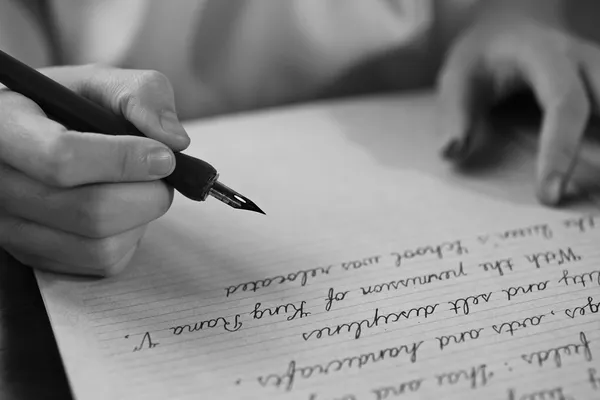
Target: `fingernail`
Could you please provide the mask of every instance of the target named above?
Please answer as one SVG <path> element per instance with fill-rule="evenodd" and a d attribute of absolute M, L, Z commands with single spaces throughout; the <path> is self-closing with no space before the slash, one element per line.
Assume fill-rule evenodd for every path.
<path fill-rule="evenodd" d="M 153 176 L 165 176 L 171 173 L 174 166 L 174 158 L 171 152 L 163 148 L 156 148 L 149 153 L 147 157 L 147 161 L 149 165 L 148 170 L 149 174 Z"/>
<path fill-rule="evenodd" d="M 164 111 L 161 116 L 161 125 L 164 131 L 170 134 L 176 135 L 187 139 L 189 137 L 187 133 L 180 122 L 176 114 L 172 111 Z"/>
<path fill-rule="evenodd" d="M 555 205 L 559 203 L 561 199 L 563 193 L 564 185 L 564 180 L 561 174 L 555 172 L 548 175 L 542 184 L 541 191 L 541 198 L 542 202 L 548 205 Z"/>

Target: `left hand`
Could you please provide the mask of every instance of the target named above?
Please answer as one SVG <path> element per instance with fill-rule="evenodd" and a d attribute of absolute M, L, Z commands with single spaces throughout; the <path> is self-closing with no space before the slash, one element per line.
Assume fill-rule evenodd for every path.
<path fill-rule="evenodd" d="M 478 24 L 463 34 L 452 48 L 440 76 L 440 88 L 441 124 L 450 136 L 444 151 L 446 158 L 459 162 L 468 158 L 473 152 L 473 143 L 481 138 L 482 132 L 477 130 L 487 109 L 493 102 L 525 85 L 531 88 L 544 113 L 541 132 L 536 172 L 536 192 L 540 201 L 547 205 L 557 205 L 561 199 L 578 155 L 578 150 L 591 113 L 599 111 L 600 91 L 600 47 L 570 34 L 563 29 L 552 27 L 525 17 L 516 17 Z"/>

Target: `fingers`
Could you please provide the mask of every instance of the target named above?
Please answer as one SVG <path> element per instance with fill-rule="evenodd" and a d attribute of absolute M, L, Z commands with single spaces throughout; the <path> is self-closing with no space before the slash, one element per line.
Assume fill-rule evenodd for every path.
<path fill-rule="evenodd" d="M 6 215 L 0 215 L 0 245 L 20 261 L 27 265 L 37 268 L 44 268 L 52 271 L 80 275 L 103 276 L 109 276 L 117 274 L 126 266 L 133 255 L 145 231 L 145 225 L 117 235 L 101 239 L 93 239 L 85 238 L 42 226 L 32 222 Z"/>
<path fill-rule="evenodd" d="M 561 199 L 572 172 L 590 114 L 590 104 L 578 68 L 577 61 L 571 59 L 561 51 L 561 46 L 545 45 L 522 47 L 522 52 L 516 55 L 521 65 L 525 78 L 531 85 L 538 100 L 544 111 L 537 161 L 537 195 L 541 202 L 547 205 L 557 205 Z"/>
<path fill-rule="evenodd" d="M 582 138 L 589 118 L 590 106 L 582 83 L 574 79 L 573 85 L 567 92 L 561 93 L 559 89 L 555 87 L 557 100 L 543 100 L 545 110 L 542 126 L 537 163 L 537 179 L 538 197 L 545 205 L 557 205 L 561 200 L 567 184 L 571 176 L 578 154 Z M 557 75 L 556 78 L 570 79 L 565 75 Z"/>
<path fill-rule="evenodd" d="M 71 68 L 67 67 L 43 69 L 43 72 L 91 100 L 126 118 L 148 137 L 164 143 L 174 150 L 179 151 L 184 150 L 190 144 L 190 139 L 177 116 L 173 89 L 168 79 L 161 73 L 150 70 L 131 70 L 110 68 L 95 66 L 78 67 L 75 71 Z"/>
<path fill-rule="evenodd" d="M 459 163 L 467 160 L 478 144 L 483 138 L 481 115 L 490 99 L 491 95 L 486 78 L 486 72 L 480 57 L 469 49 L 473 44 L 471 38 L 467 37 L 459 43 L 445 64 L 439 77 L 438 84 L 439 95 L 438 100 L 438 115 L 439 131 L 443 132 L 443 141 L 442 154 L 444 158 Z"/>
<path fill-rule="evenodd" d="M 8 252 L 16 259 L 24 265 L 34 268 L 51 272 L 75 275 L 102 277 L 107 277 L 116 275 L 123 271 L 130 262 L 138 248 L 140 240 L 136 245 L 128 251 L 124 257 L 116 264 L 109 268 L 90 271 L 89 269 L 80 267 L 80 265 L 76 266 L 66 264 L 39 256 L 26 253 L 19 251 L 7 249 Z"/>
<path fill-rule="evenodd" d="M 183 150 L 189 143 L 189 138 L 177 118 L 171 85 L 164 76 L 155 72 L 129 71 L 95 67 L 65 67 L 48 69 L 43 72 L 88 98 L 127 118 L 148 137 L 111 136 L 85 132 L 74 132 L 49 119 L 35 103 L 9 90 L 0 90 L 0 244 L 18 259 L 31 266 L 62 272 L 102 275 L 117 273 L 129 263 L 148 223 L 164 214 L 170 208 L 174 190 L 158 180 L 169 175 L 175 167 L 173 150 Z"/>
<path fill-rule="evenodd" d="M 68 131 L 58 124 L 17 104 L 21 100 L 13 98 L 20 95 L 8 92 L 0 93 L 0 101 L 3 106 L 0 111 L 0 157 L 5 163 L 46 184 L 58 187 L 72 187 L 77 185 L 100 182 L 142 181 L 155 180 L 169 175 L 175 167 L 174 155 L 168 147 L 154 140 L 141 137 L 122 136 L 118 137 L 88 133 Z"/>
<path fill-rule="evenodd" d="M 160 181 L 139 183 L 86 185 L 66 190 L 51 188 L 25 176 L 12 168 L 0 165 L 0 209 L 7 213 L 48 227 L 91 238 L 109 237 L 146 224 L 164 215 L 172 203 L 174 190 Z"/>
<path fill-rule="evenodd" d="M 555 205 L 559 203 L 572 172 L 590 112 L 590 103 L 579 70 L 579 65 L 572 38 L 555 31 L 532 24 L 490 35 L 482 41 L 478 41 L 478 32 L 474 31 L 462 41 L 449 59 L 441 79 L 440 91 L 442 128 L 450 131 L 453 138 L 445 149 L 445 156 L 455 161 L 460 161 L 469 155 L 476 146 L 475 140 L 482 140 L 482 132 L 476 132 L 474 128 L 484 115 L 490 99 L 495 100 L 523 83 L 531 87 L 544 111 L 536 170 L 536 193 L 541 202 L 548 205 Z M 592 86 L 600 86 L 600 78 L 592 77 Z M 594 60 L 594 65 L 598 65 L 598 60 Z"/>
<path fill-rule="evenodd" d="M 588 42 L 582 41 L 577 44 L 577 48 L 576 52 L 580 65 L 579 71 L 582 76 L 584 83 L 588 90 L 587 94 L 589 96 L 593 112 L 600 115 L 600 47 Z"/>

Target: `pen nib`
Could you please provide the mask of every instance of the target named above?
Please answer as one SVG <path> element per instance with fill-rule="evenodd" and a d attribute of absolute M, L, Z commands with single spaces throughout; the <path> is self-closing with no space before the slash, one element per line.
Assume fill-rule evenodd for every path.
<path fill-rule="evenodd" d="M 210 190 L 209 194 L 217 199 L 222 202 L 234 208 L 257 212 L 266 215 L 256 204 L 246 197 L 237 192 L 236 191 L 217 181 L 216 181 Z"/>

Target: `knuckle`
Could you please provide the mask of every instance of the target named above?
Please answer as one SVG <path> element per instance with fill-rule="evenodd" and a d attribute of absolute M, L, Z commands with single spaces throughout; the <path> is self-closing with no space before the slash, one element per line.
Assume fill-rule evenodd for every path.
<path fill-rule="evenodd" d="M 162 89 L 171 87 L 169 79 L 162 73 L 158 71 L 154 70 L 144 70 L 138 74 L 136 78 L 138 87 L 139 89 L 152 88 L 150 89 L 158 88 Z"/>
<path fill-rule="evenodd" d="M 27 238 L 27 223 L 23 220 L 18 219 L 7 216 L 0 216 L 0 243 L 3 247 L 19 249 L 23 247 L 23 238 Z"/>
<path fill-rule="evenodd" d="M 165 96 L 163 95 L 172 96 L 173 94 L 173 90 L 170 82 L 167 76 L 162 73 L 155 70 L 145 70 L 138 73 L 135 78 L 136 86 L 135 94 L 139 97 L 146 95 L 157 95 Z"/>
<path fill-rule="evenodd" d="M 116 95 L 116 101 L 117 107 L 123 115 L 128 116 L 134 115 L 135 111 L 141 104 L 142 99 L 146 94 L 154 95 L 155 94 L 173 96 L 173 90 L 170 82 L 166 75 L 156 70 L 144 70 L 136 73 L 132 76 L 131 81 L 128 85 L 124 85 L 117 90 Z"/>
<path fill-rule="evenodd" d="M 9 171 L 9 167 L 3 164 L 0 164 L 0 188 L 2 188 L 0 191 L 0 212 L 8 210 L 10 207 L 11 202 L 10 200 L 14 197 L 13 192 L 14 188 L 11 184 L 10 179 L 6 176 L 11 173 Z"/>
<path fill-rule="evenodd" d="M 42 151 L 42 161 L 43 165 L 42 178 L 44 182 L 53 186 L 64 187 L 74 186 L 76 177 L 75 175 L 76 169 L 75 165 L 76 153 L 71 135 L 69 135 L 65 128 L 56 128 L 56 131 L 47 135 L 53 139 L 48 140 L 45 147 Z"/>
<path fill-rule="evenodd" d="M 101 270 L 101 275 L 104 277 L 111 277 L 119 275 L 125 268 L 126 264 L 125 264 L 121 262 L 117 262 L 117 263 L 107 267 Z"/>
<path fill-rule="evenodd" d="M 550 106 L 560 113 L 561 117 L 576 120 L 587 120 L 591 112 L 591 105 L 586 92 L 580 81 L 570 84 L 567 81 L 558 91 L 557 96 L 555 96 L 553 102 Z"/>
<path fill-rule="evenodd" d="M 132 91 L 125 87 L 122 87 L 117 90 L 115 97 L 116 104 L 116 108 L 126 117 L 131 116 L 139 105 L 139 98 L 135 90 Z"/>
<path fill-rule="evenodd" d="M 460 76 L 458 73 L 458 68 L 454 62 L 450 61 L 443 68 L 438 76 L 437 85 L 439 89 L 445 92 L 450 89 L 455 87 L 459 84 Z"/>
<path fill-rule="evenodd" d="M 138 155 L 136 151 L 128 146 L 119 146 L 114 152 L 116 159 L 116 165 L 118 165 L 116 173 L 117 175 L 116 177 L 118 181 L 128 181 L 131 175 L 132 170 L 136 170 L 138 165 L 143 165 L 145 162 L 145 154 L 140 154 Z"/>
<path fill-rule="evenodd" d="M 476 54 L 457 51 L 450 55 L 440 70 L 438 77 L 437 84 L 440 90 L 447 91 L 454 91 L 464 86 L 466 80 L 470 78 L 479 67 L 480 60 Z"/>
<path fill-rule="evenodd" d="M 89 238 L 98 239 L 106 238 L 113 233 L 110 228 L 110 222 L 112 214 L 109 208 L 106 196 L 102 190 L 98 188 L 96 189 L 90 189 L 91 193 L 75 208 L 75 215 L 81 230 L 81 234 Z"/>
<path fill-rule="evenodd" d="M 449 49 L 448 55 L 446 58 L 447 64 L 452 65 L 459 63 L 462 60 L 466 58 L 472 58 L 475 54 L 479 53 L 482 46 L 485 42 L 485 39 L 479 29 L 471 29 L 459 35 Z"/>
<path fill-rule="evenodd" d="M 119 273 L 122 268 L 119 263 L 125 254 L 122 243 L 115 237 L 108 237 L 110 238 L 96 239 L 91 239 L 88 249 L 90 259 L 91 267 L 103 276 L 111 276 Z"/>
<path fill-rule="evenodd" d="M 2 102 L 2 111 L 19 109 L 24 110 L 22 109 L 28 110 L 33 107 L 37 107 L 37 104 L 28 98 L 18 93 L 10 91 L 7 89 L 2 89 L 0 92 L 0 98 Z"/>
<path fill-rule="evenodd" d="M 155 181 L 154 184 L 159 185 L 161 190 L 162 188 L 163 195 L 158 196 L 158 199 L 156 203 L 157 211 L 157 218 L 167 213 L 171 206 L 173 201 L 174 195 L 173 189 L 166 184 L 162 181 Z"/>
<path fill-rule="evenodd" d="M 29 208 L 33 201 L 44 201 L 46 196 L 52 189 L 34 183 L 22 173 L 5 164 L 0 164 L 0 213 L 3 212 L 10 214 L 18 214 L 22 215 Z"/>
<path fill-rule="evenodd" d="M 34 268 L 42 267 L 39 262 L 40 258 L 34 254 L 27 252 L 17 248 L 12 248 L 7 246 L 3 249 L 8 253 L 12 255 L 11 256 L 22 264 L 29 267 Z"/>
<path fill-rule="evenodd" d="M 169 197 L 164 197 L 160 203 L 159 201 L 158 208 L 158 217 L 165 215 L 170 208 L 172 204 L 173 197 L 171 196 L 167 196 Z"/>

